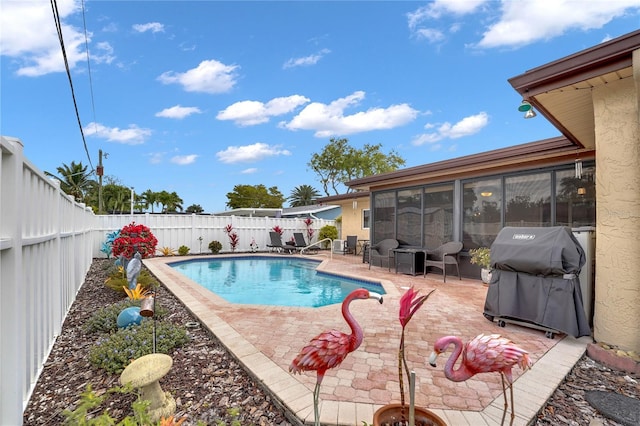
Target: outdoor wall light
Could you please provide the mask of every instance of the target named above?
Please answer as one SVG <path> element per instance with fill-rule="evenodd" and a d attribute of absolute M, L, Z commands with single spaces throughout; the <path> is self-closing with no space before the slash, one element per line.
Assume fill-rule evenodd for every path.
<path fill-rule="evenodd" d="M 533 118 L 536 117 L 537 114 L 536 113 L 533 109 L 529 109 L 524 115 L 524 118 L 527 119 Z"/>
<path fill-rule="evenodd" d="M 519 107 L 518 106 L 518 111 L 523 112 L 527 112 L 531 110 L 532 110 L 532 106 L 528 101 L 524 100 L 522 100 L 522 101 Z"/>
<path fill-rule="evenodd" d="M 582 187 L 579 187 L 577 190 L 578 195 L 585 195 L 586 193 L 586 188 Z"/>
<path fill-rule="evenodd" d="M 484 191 L 479 194 L 483 197 L 490 197 L 494 194 L 490 191 Z"/>

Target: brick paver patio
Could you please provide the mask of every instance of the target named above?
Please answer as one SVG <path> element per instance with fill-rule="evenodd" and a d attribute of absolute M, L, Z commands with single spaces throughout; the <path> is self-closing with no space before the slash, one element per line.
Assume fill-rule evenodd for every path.
<path fill-rule="evenodd" d="M 440 356 L 437 368 L 431 367 L 427 362 L 434 340 L 445 335 L 457 335 L 465 341 L 481 333 L 498 333 L 509 338 L 529 352 L 535 366 L 525 374 L 518 368 L 514 369 L 516 415 L 516 424 L 527 425 L 585 350 L 588 338 L 577 339 L 560 335 L 551 340 L 541 331 L 509 324 L 504 329 L 490 322 L 482 315 L 487 289 L 480 280 L 450 278 L 443 284 L 441 275 L 429 274 L 425 277 L 391 273 L 385 268 L 367 266 L 360 256 L 323 253 L 304 257 L 323 260 L 319 270 L 380 282 L 386 291 L 382 306 L 374 300 L 356 300 L 351 305 L 351 311 L 364 330 L 364 341 L 360 348 L 348 356 L 338 368 L 327 372 L 321 387 L 321 419 L 324 425 L 361 425 L 362 421 L 371 422 L 375 410 L 381 405 L 400 400 L 397 372 L 397 351 L 401 327 L 398 318 L 399 299 L 407 287 L 412 286 L 424 292 L 437 289 L 413 318 L 406 330 L 406 352 L 409 365 L 416 373 L 416 404 L 431 409 L 452 425 L 499 425 L 503 404 L 500 374 L 481 374 L 458 384 L 444 378 L 443 367 L 450 351 Z M 177 258 L 160 257 L 144 260 L 145 265 L 194 313 L 274 396 L 302 421 L 313 424 L 312 394 L 316 378 L 313 372 L 293 376 L 288 371 L 289 365 L 303 346 L 313 337 L 325 330 L 336 329 L 349 332 L 338 305 L 316 308 L 271 307 L 230 304 L 166 265 Z"/>

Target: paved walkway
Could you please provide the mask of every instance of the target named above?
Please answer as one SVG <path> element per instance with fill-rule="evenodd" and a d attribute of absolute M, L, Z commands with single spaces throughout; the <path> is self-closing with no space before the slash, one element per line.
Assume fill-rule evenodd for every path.
<path fill-rule="evenodd" d="M 450 352 L 440 355 L 436 369 L 427 363 L 434 340 L 445 335 L 457 335 L 465 341 L 481 333 L 498 333 L 509 338 L 529 352 L 534 363 L 533 368 L 524 373 L 516 367 L 514 371 L 515 425 L 527 425 L 584 352 L 591 338 L 576 339 L 559 334 L 553 339 L 546 338 L 544 332 L 511 324 L 502 329 L 482 316 L 487 289 L 480 281 L 450 277 L 443 284 L 441 275 L 428 274 L 426 278 L 388 272 L 387 268 L 369 267 L 361 262 L 361 256 L 323 253 L 304 257 L 324 260 L 318 269 L 358 278 L 380 281 L 386 292 L 382 306 L 374 300 L 356 300 L 351 305 L 351 311 L 364 330 L 364 341 L 360 348 L 348 356 L 338 368 L 328 371 L 321 386 L 321 423 L 329 425 L 362 425 L 362 421 L 371 422 L 375 411 L 380 405 L 400 400 L 397 372 L 397 350 L 401 328 L 398 319 L 399 300 L 406 288 L 413 285 L 423 293 L 433 289 L 437 290 L 414 317 L 406 330 L 406 350 L 408 362 L 416 374 L 416 404 L 430 409 L 452 426 L 500 425 L 503 407 L 502 387 L 499 374 L 481 374 L 462 383 L 454 383 L 444 377 L 443 366 Z M 303 422 L 313 424 L 313 391 L 316 373 L 289 374 L 288 367 L 299 351 L 311 338 L 328 329 L 349 331 L 341 315 L 339 305 L 316 308 L 273 307 L 231 304 L 165 265 L 178 258 L 160 257 L 144 260 L 145 266 L 197 316 L 200 320 L 277 399 Z"/>

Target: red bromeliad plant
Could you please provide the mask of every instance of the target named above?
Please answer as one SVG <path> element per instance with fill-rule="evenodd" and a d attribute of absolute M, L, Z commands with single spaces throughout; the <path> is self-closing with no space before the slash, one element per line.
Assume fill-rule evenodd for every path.
<path fill-rule="evenodd" d="M 112 243 L 112 252 L 115 257 L 123 256 L 128 259 L 132 259 L 136 251 L 140 253 L 143 258 L 153 257 L 156 251 L 157 240 L 149 228 L 141 224 L 136 225 L 134 221 L 132 223 L 123 227 L 118 236 Z"/>
<path fill-rule="evenodd" d="M 284 229 L 277 225 L 272 228 L 273 233 L 274 232 L 277 232 L 282 236 L 284 232 Z"/>
<path fill-rule="evenodd" d="M 419 291 L 415 291 L 413 287 L 410 287 L 400 299 L 399 320 L 402 327 L 401 337 L 399 346 L 398 357 L 398 372 L 401 400 L 401 404 L 404 408 L 405 403 L 403 365 L 408 381 L 410 376 L 409 368 L 406 361 L 405 354 L 405 328 L 413 316 L 420 308 L 428 298 L 436 289 L 432 290 L 427 294 L 419 297 Z"/>
<path fill-rule="evenodd" d="M 239 237 L 237 233 L 233 230 L 233 224 L 229 224 L 224 228 L 224 232 L 227 233 L 232 252 L 235 252 L 235 250 L 239 243 Z"/>
<path fill-rule="evenodd" d="M 307 229 L 306 229 L 308 240 L 308 244 L 311 244 L 312 238 L 314 234 L 315 230 L 310 226 L 313 224 L 313 220 L 311 218 L 307 218 L 304 220 L 304 224 L 305 224 Z"/>

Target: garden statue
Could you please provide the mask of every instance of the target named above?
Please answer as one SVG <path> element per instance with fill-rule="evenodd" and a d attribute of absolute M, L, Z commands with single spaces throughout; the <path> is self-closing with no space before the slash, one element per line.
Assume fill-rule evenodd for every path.
<path fill-rule="evenodd" d="M 141 271 L 141 254 L 138 252 L 136 252 L 133 257 L 128 263 L 126 267 L 126 274 L 127 280 L 129 284 L 129 289 L 135 289 L 136 287 L 138 277 Z"/>

